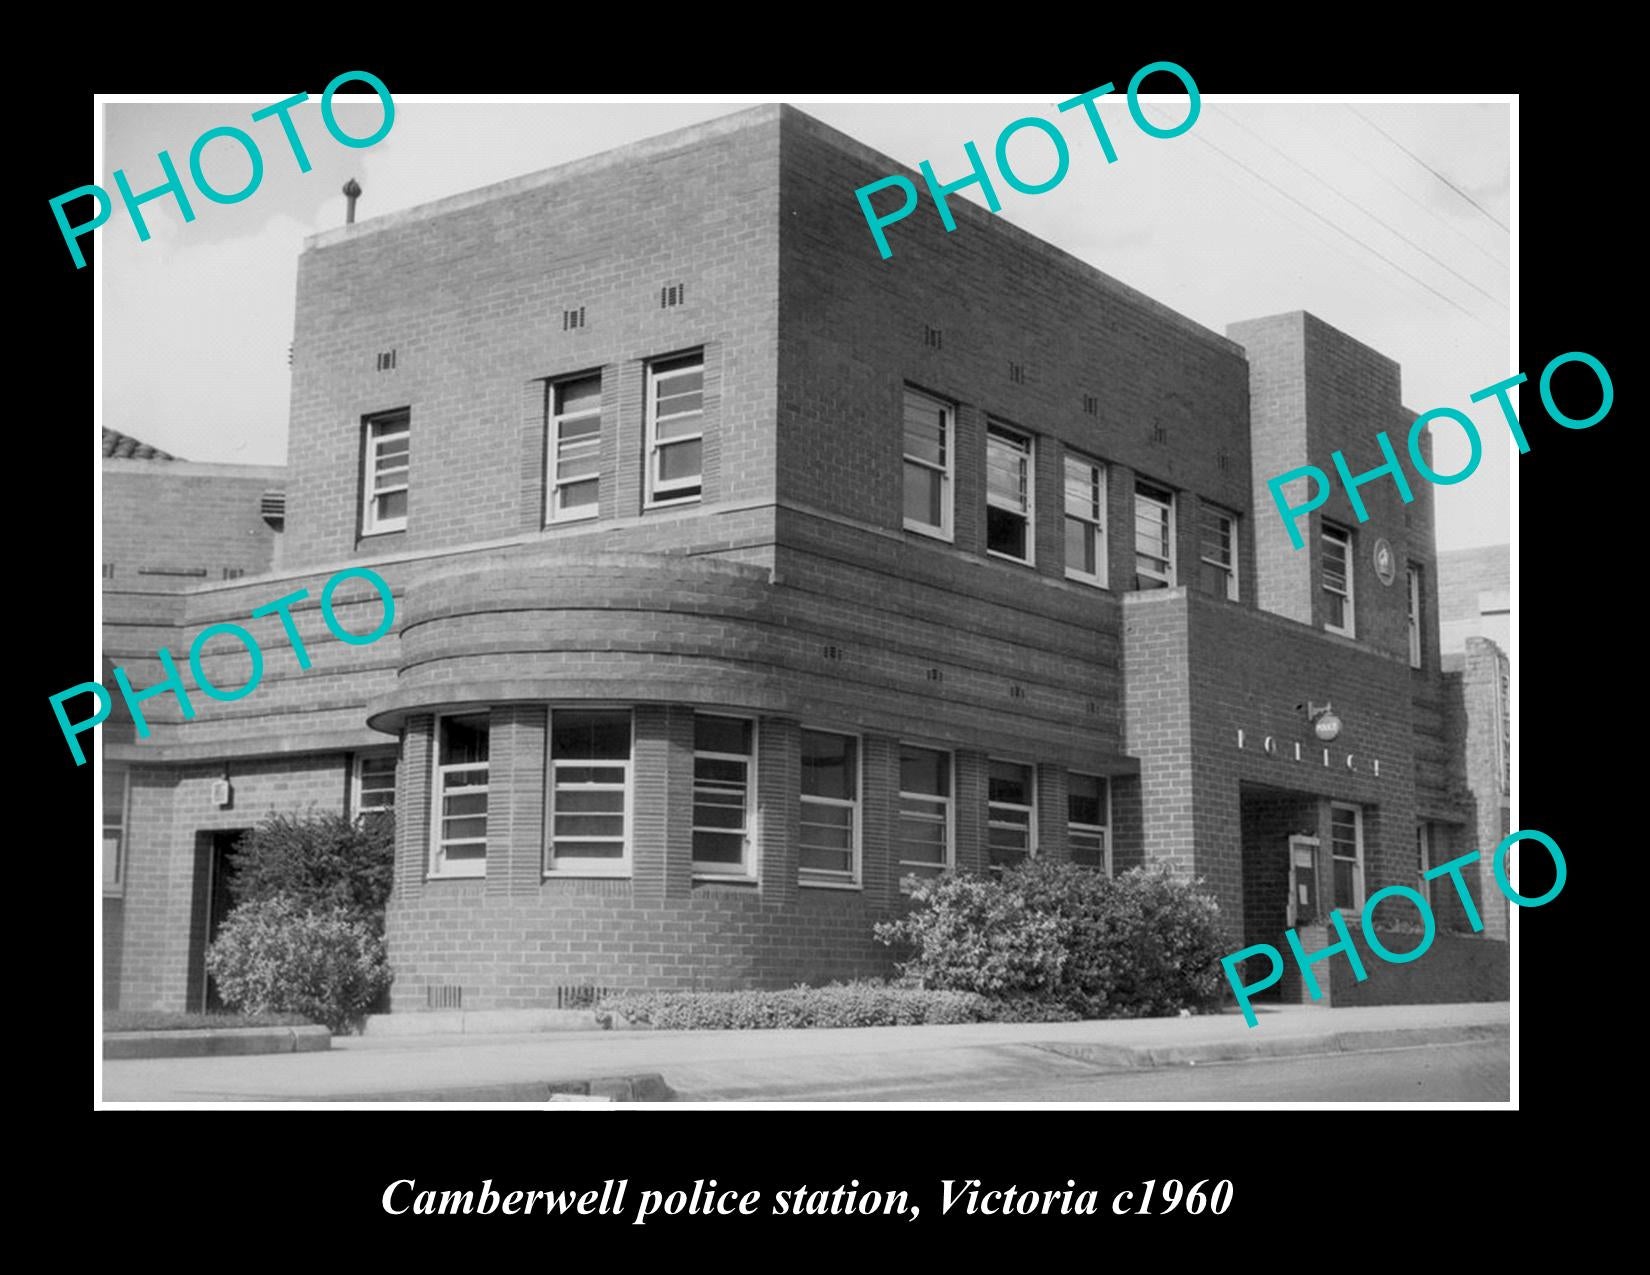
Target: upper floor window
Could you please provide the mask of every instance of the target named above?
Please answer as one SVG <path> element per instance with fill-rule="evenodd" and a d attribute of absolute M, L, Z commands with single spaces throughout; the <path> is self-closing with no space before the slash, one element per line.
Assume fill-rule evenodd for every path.
<path fill-rule="evenodd" d="M 1064 464 L 1065 490 L 1065 575 L 1070 578 L 1105 587 L 1108 579 L 1106 547 L 1106 469 L 1101 463 L 1080 455 L 1067 453 Z"/>
<path fill-rule="evenodd" d="M 949 871 L 953 864 L 952 795 L 952 758 L 949 752 L 903 745 L 900 750 L 900 780 L 897 848 L 898 876 L 934 877 Z"/>
<path fill-rule="evenodd" d="M 106 894 L 120 894 L 123 883 L 123 859 L 128 773 L 125 768 L 106 764 L 102 774 L 103 796 L 102 835 L 102 873 L 103 889 Z"/>
<path fill-rule="evenodd" d="M 1331 803 L 1331 859 L 1334 878 L 1334 904 L 1336 908 L 1357 911 L 1362 909 L 1364 901 L 1364 880 L 1362 812 L 1361 807 L 1349 804 Z"/>
<path fill-rule="evenodd" d="M 1033 442 L 1031 437 L 992 422 L 988 429 L 987 464 L 987 549 L 992 554 L 1027 563 L 1034 560 L 1034 509 Z"/>
<path fill-rule="evenodd" d="M 1423 668 L 1421 616 L 1421 569 L 1413 564 L 1408 567 L 1406 581 L 1408 646 L 1410 667 L 1417 669 Z"/>
<path fill-rule="evenodd" d="M 1140 480 L 1135 487 L 1135 503 L 1136 589 L 1143 590 L 1175 587 L 1174 495 L 1171 491 Z"/>
<path fill-rule="evenodd" d="M 752 877 L 756 874 L 751 849 L 754 746 L 754 723 L 745 719 L 695 714 L 692 826 L 692 868 L 697 875 Z"/>
<path fill-rule="evenodd" d="M 431 876 L 484 876 L 486 868 L 489 777 L 489 715 L 481 713 L 438 718 L 437 726 L 436 773 L 433 808 L 435 828 L 430 869 Z"/>
<path fill-rule="evenodd" d="M 704 353 L 696 352 L 650 363 L 647 370 L 647 477 L 646 504 L 653 506 L 700 500 L 702 489 Z"/>
<path fill-rule="evenodd" d="M 355 761 L 354 805 L 356 815 L 374 811 L 390 811 L 394 809 L 396 780 L 397 758 L 394 752 L 357 754 Z"/>
<path fill-rule="evenodd" d="M 362 502 L 363 515 L 362 534 L 367 535 L 404 530 L 407 524 L 410 428 L 410 411 L 402 410 L 366 418 Z"/>
<path fill-rule="evenodd" d="M 1235 515 L 1205 502 L 1201 504 L 1200 583 L 1204 591 L 1214 596 L 1236 601 L 1239 597 L 1237 557 L 1237 519 Z"/>
<path fill-rule="evenodd" d="M 1068 845 L 1071 862 L 1099 869 L 1111 876 L 1111 854 L 1109 836 L 1109 783 L 1104 777 L 1071 772 L 1068 776 Z"/>
<path fill-rule="evenodd" d="M 952 536 L 952 483 L 954 467 L 954 409 L 948 404 L 908 387 L 904 393 L 903 464 L 903 507 L 905 528 L 949 540 Z"/>
<path fill-rule="evenodd" d="M 1322 588 L 1325 612 L 1325 627 L 1328 631 L 1351 637 L 1355 635 L 1354 618 L 1352 537 L 1348 531 L 1326 525 L 1322 528 Z"/>
<path fill-rule="evenodd" d="M 601 375 L 595 374 L 552 384 L 546 455 L 547 522 L 560 522 L 591 518 L 597 516 L 601 437 Z"/>
<path fill-rule="evenodd" d="M 801 884 L 858 885 L 860 878 L 859 845 L 859 803 L 858 738 L 839 734 L 805 730 L 801 734 L 801 774 L 799 880 Z"/>
<path fill-rule="evenodd" d="M 1035 780 L 1033 766 L 990 760 L 988 771 L 988 855 L 990 866 L 996 868 L 1011 866 L 1035 855 Z"/>
<path fill-rule="evenodd" d="M 555 710 L 551 712 L 549 843 L 546 870 L 584 875 L 623 875 L 629 868 L 628 826 L 631 765 L 631 713 L 627 710 Z"/>

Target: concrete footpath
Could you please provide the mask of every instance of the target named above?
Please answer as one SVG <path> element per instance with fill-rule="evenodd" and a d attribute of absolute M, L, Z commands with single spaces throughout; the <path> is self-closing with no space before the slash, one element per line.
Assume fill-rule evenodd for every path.
<path fill-rule="evenodd" d="M 1138 1020 L 743 1032 L 566 1031 L 515 1035 L 460 1034 L 335 1037 L 331 1051 L 304 1054 L 107 1061 L 103 1067 L 105 1101 L 223 1102 L 227 1101 L 506 1100 L 602 1078 L 660 1076 L 680 1101 L 877 1101 L 878 1091 L 909 1090 L 914 1082 L 1000 1082 L 1000 1101 L 1017 1101 L 1016 1086 L 1027 1077 L 1083 1076 L 1198 1063 L 1507 1040 L 1510 1013 L 1506 1003 L 1339 1009 L 1291 1007 L 1261 1011 L 1259 1026 L 1249 1029 L 1239 1014 Z"/>

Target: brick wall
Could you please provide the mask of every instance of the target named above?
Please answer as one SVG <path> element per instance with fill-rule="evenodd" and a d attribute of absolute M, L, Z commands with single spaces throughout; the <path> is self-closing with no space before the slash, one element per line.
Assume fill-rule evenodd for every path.
<path fill-rule="evenodd" d="M 104 589 L 138 587 L 156 592 L 188 589 L 200 583 L 267 571 L 274 562 L 279 535 L 259 512 L 264 492 L 282 490 L 286 471 L 283 467 L 222 465 L 110 458 L 102 461 L 102 556 Z"/>

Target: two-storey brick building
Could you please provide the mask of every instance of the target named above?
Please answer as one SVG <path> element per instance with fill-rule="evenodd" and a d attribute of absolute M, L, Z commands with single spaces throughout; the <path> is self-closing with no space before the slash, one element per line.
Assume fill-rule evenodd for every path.
<path fill-rule="evenodd" d="M 1301 312 L 1210 331 L 975 206 L 954 202 L 955 234 L 924 203 L 889 261 L 875 253 L 852 191 L 901 167 L 790 107 L 763 107 L 558 168 L 314 237 L 300 260 L 284 542 L 277 570 L 190 588 L 113 653 L 139 688 L 164 676 L 149 652 L 304 588 L 293 613 L 314 665 L 301 671 L 276 617 L 252 621 L 267 663 L 257 694 L 180 719 L 170 695 L 148 700 L 153 734 L 106 747 L 129 776 L 121 1005 L 184 1006 L 207 997 L 202 962 L 226 845 L 270 809 L 395 807 L 398 863 L 388 922 L 396 1008 L 554 1006 L 559 988 L 771 986 L 890 971 L 872 924 L 901 908 L 900 878 L 1047 856 L 1114 872 L 1153 863 L 1208 881 L 1238 942 L 1278 942 L 1288 923 L 1322 934 L 1322 918 L 1473 844 L 1474 814 L 1439 667 L 1430 494 L 1364 488 L 1373 516 L 1360 525 L 1340 497 L 1311 516 L 1306 549 L 1291 551 L 1265 489 L 1266 477 L 1342 447 L 1354 469 L 1372 467 L 1375 431 L 1408 426 L 1395 363 Z M 396 632 L 366 647 L 329 640 L 315 601 L 330 575 L 366 564 L 392 584 Z M 1431 979 L 1333 986 L 1335 1000 L 1453 997 L 1443 939 Z M 1491 930 L 1467 960 L 1505 969 L 1505 907 L 1486 871 L 1479 900 Z M 345 587 L 338 613 L 358 633 L 377 623 L 377 597 Z M 246 656 L 233 647 L 204 661 L 213 682 L 240 685 Z M 1343 729 L 1319 741 L 1310 711 L 1331 702 Z"/>

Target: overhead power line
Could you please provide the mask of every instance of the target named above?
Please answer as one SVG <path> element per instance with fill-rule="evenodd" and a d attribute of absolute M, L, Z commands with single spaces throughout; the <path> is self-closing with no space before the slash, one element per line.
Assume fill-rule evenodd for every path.
<path fill-rule="evenodd" d="M 1353 113 L 1417 163 L 1425 168 L 1502 230 L 1510 233 L 1510 229 L 1485 208 L 1476 200 L 1404 145 L 1357 108 L 1351 106 Z"/>
<path fill-rule="evenodd" d="M 1506 304 L 1392 225 L 1373 213 L 1325 179 L 1231 115 L 1221 116 L 1238 127 L 1358 211 L 1383 227 L 1487 299 L 1504 310 L 1508 308 Z"/>
<path fill-rule="evenodd" d="M 1489 331 L 1496 331 L 1478 316 L 1337 224 L 1306 204 L 1289 191 L 1279 186 L 1199 133 L 1193 132 L 1192 136 L 1282 196 L 1303 209 L 1339 234 L 1353 242 L 1438 298 Z"/>

